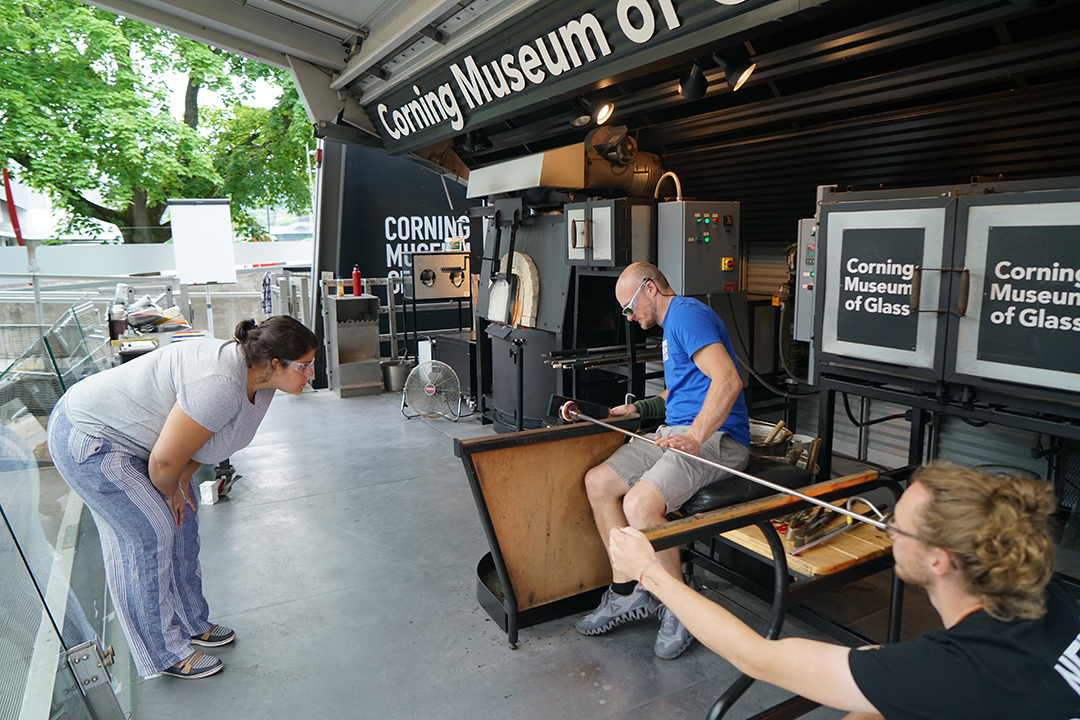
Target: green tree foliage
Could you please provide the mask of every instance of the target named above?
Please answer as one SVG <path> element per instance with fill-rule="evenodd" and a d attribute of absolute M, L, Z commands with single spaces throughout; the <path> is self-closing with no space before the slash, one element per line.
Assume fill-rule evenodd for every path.
<path fill-rule="evenodd" d="M 76 0 L 11 0 L 0 3 L 0 155 L 17 163 L 21 180 L 51 196 L 57 207 L 67 210 L 69 232 L 95 232 L 94 219 L 117 225 L 127 243 L 163 242 L 171 233 L 161 222 L 168 197 L 231 197 L 235 226 L 251 233 L 259 224 L 244 209 L 278 203 L 301 213 L 310 206 L 306 153 L 313 143 L 310 127 L 287 73 L 88 6 Z M 270 109 L 246 107 L 241 102 L 260 77 L 283 88 L 279 101 Z M 170 72 L 188 77 L 183 119 L 170 114 L 167 89 L 160 78 Z M 198 106 L 201 89 L 220 92 L 227 110 Z"/>

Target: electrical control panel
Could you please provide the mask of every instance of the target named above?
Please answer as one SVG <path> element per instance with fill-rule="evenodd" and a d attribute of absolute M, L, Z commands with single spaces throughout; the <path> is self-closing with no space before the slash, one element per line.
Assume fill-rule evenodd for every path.
<path fill-rule="evenodd" d="M 676 293 L 691 296 L 740 290 L 739 202 L 701 201 L 677 201 L 658 204 L 658 266 Z"/>
<path fill-rule="evenodd" d="M 795 278 L 794 301 L 794 340 L 804 342 L 810 342 L 813 332 L 815 293 L 814 289 L 817 269 L 817 223 L 815 218 L 799 220 L 798 233 L 798 243 L 794 271 Z"/>

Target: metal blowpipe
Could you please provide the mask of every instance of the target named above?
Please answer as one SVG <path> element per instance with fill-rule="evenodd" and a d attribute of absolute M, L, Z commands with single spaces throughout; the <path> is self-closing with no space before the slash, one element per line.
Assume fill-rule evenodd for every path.
<path fill-rule="evenodd" d="M 881 530 L 886 530 L 885 523 L 818 499 L 760 478 L 709 460 L 673 447 L 666 447 L 665 450 L 676 453 L 694 461 L 708 465 L 759 484 L 778 492 L 793 496 L 810 503 L 870 525 Z M 581 413 L 574 402 L 566 402 L 560 408 L 560 416 L 567 422 L 582 420 L 625 435 L 635 440 L 641 440 L 656 445 L 655 441 L 624 429 Z"/>

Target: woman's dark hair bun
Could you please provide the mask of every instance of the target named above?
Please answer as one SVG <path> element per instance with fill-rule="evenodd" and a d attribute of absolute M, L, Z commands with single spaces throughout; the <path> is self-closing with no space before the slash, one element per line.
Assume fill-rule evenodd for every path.
<path fill-rule="evenodd" d="M 237 324 L 234 331 L 234 338 L 236 342 L 243 343 L 249 336 L 252 330 L 257 329 L 257 324 L 254 319 L 246 319 Z"/>
<path fill-rule="evenodd" d="M 234 333 L 234 339 L 242 350 L 248 367 L 263 366 L 274 358 L 280 362 L 297 360 L 318 347 L 318 340 L 313 332 L 296 319 L 286 315 L 267 317 L 260 325 L 251 319 L 244 320 L 237 324 Z"/>

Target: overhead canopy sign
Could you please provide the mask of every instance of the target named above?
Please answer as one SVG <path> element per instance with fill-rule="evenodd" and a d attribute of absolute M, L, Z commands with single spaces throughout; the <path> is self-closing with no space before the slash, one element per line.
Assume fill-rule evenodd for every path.
<path fill-rule="evenodd" d="M 720 38 L 715 25 L 777 0 L 593 0 L 591 10 L 587 4 L 557 0 L 535 4 L 530 12 L 414 78 L 412 83 L 363 106 L 382 137 L 386 150 L 394 155 L 409 152 L 463 132 L 498 117 L 598 81 Z"/>

